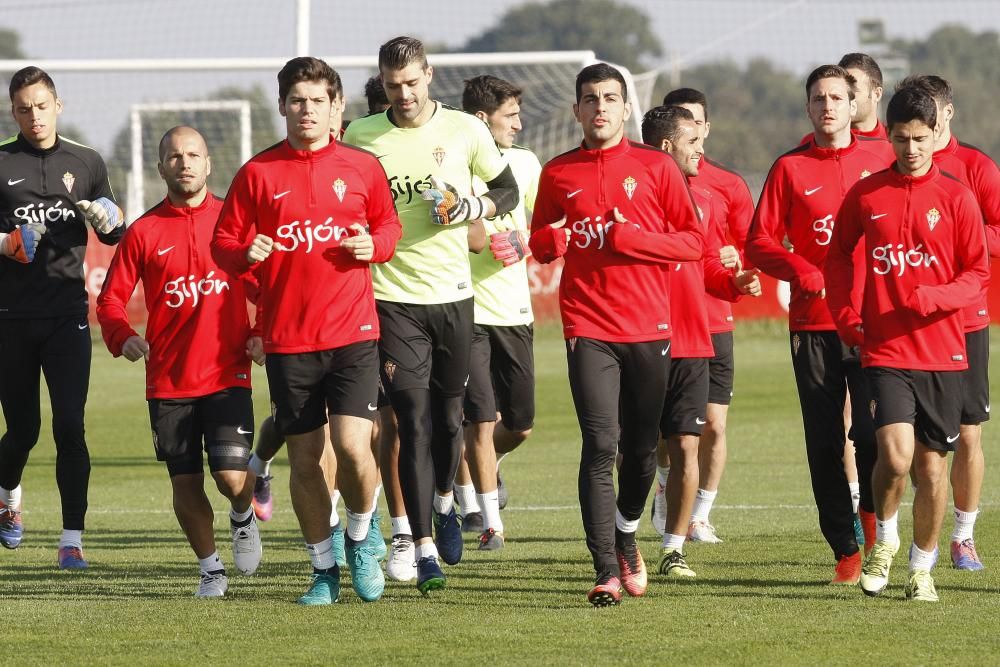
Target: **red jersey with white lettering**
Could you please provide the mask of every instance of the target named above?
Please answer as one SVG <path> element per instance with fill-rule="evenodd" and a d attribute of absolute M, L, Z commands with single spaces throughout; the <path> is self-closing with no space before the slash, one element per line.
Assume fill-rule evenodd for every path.
<path fill-rule="evenodd" d="M 700 260 L 703 250 L 703 235 L 685 179 L 671 156 L 655 148 L 623 139 L 617 146 L 602 150 L 576 149 L 550 160 L 542 170 L 531 225 L 530 247 L 536 259 L 544 264 L 565 255 L 565 263 L 560 282 L 560 304 L 565 338 L 586 337 L 609 342 L 640 342 L 671 339 L 670 292 L 670 262 Z M 623 224 L 614 223 L 614 211 L 616 207 L 628 222 Z M 569 240 L 562 229 L 551 226 L 564 217 Z"/>
<path fill-rule="evenodd" d="M 145 332 L 150 354 L 146 366 L 146 398 L 187 398 L 204 396 L 232 387 L 250 387 L 250 362 L 246 354 L 246 341 L 251 334 L 247 308 L 248 292 L 257 288 L 253 276 L 235 277 L 219 267 L 210 255 L 209 246 L 222 205 L 222 200 L 209 193 L 204 202 L 196 207 L 176 207 L 166 199 L 139 218 L 127 229 L 110 264 L 97 304 L 97 315 L 107 347 L 114 356 L 120 356 L 126 339 L 138 335 L 129 323 L 126 306 L 138 282 L 142 282 L 148 314 Z"/>
<path fill-rule="evenodd" d="M 799 146 L 778 158 L 769 172 L 751 225 L 746 248 L 748 261 L 769 275 L 790 283 L 789 328 L 793 331 L 827 331 L 836 329 L 824 299 L 818 296 L 824 286 L 822 270 L 835 225 L 835 217 L 846 193 L 857 181 L 886 168 L 895 158 L 890 145 L 886 141 L 852 138 L 851 144 L 841 149 L 818 147 L 814 141 Z M 782 241 L 786 236 L 794 251 L 786 249 Z"/>
<path fill-rule="evenodd" d="M 709 227 L 718 241 L 718 246 L 733 245 L 744 255 L 746 239 L 754 211 L 753 199 L 745 180 L 737 173 L 703 156 L 699 163 L 699 172 L 697 176 L 689 177 L 689 183 L 693 189 L 700 186 L 710 191 L 712 196 L 712 218 L 715 224 Z M 710 332 L 714 334 L 735 330 L 731 301 L 715 298 L 709 293 L 706 304 L 708 311 Z M 749 267 L 744 257 L 744 266 Z"/>
<path fill-rule="evenodd" d="M 857 324 L 862 324 L 861 365 L 932 371 L 953 371 L 967 368 L 962 308 L 976 301 L 989 280 L 988 257 L 980 212 L 971 190 L 933 165 L 928 173 L 919 177 L 903 176 L 891 167 L 857 184 L 844 199 L 825 266 L 828 302 L 842 336 L 848 340 Z M 851 296 L 854 271 L 863 273 L 866 281 L 860 314 Z M 863 270 L 852 257 L 857 244 L 865 248 Z"/>
<path fill-rule="evenodd" d="M 944 172 L 957 178 L 971 189 L 977 200 L 985 226 L 988 250 L 991 257 L 1000 257 L 1000 170 L 992 159 L 980 150 L 970 145 L 961 143 L 953 135 L 946 147 L 935 152 L 933 158 L 936 165 Z M 974 332 L 989 326 L 990 320 L 987 302 L 987 293 L 985 289 L 977 301 L 964 310 L 965 332 Z"/>
<path fill-rule="evenodd" d="M 332 349 L 380 337 L 369 263 L 354 259 L 341 245 L 341 240 L 357 234 L 350 227 L 357 223 L 367 228 L 374 244 L 373 262 L 385 262 L 392 257 L 401 229 L 384 171 L 375 156 L 364 150 L 338 142 L 331 136 L 330 145 L 315 151 L 295 150 L 286 140 L 258 154 L 242 167 L 233 181 L 215 231 L 212 250 L 220 265 L 240 274 L 250 269 L 246 254 L 256 234 L 265 234 L 275 241 L 275 249 L 256 271 L 260 278 L 264 352 L 268 353 L 300 353 Z"/>
<path fill-rule="evenodd" d="M 714 356 L 714 347 L 712 342 L 708 306 L 709 300 L 727 299 L 726 303 L 737 300 L 741 296 L 732 279 L 733 273 L 723 266 L 719 257 L 720 244 L 718 240 L 721 235 L 714 214 L 714 200 L 710 192 L 691 183 L 692 177 L 687 177 L 705 235 L 705 249 L 701 261 L 683 262 L 671 265 L 674 270 L 671 275 L 670 298 L 673 331 L 671 353 L 672 358 L 710 358 Z"/>

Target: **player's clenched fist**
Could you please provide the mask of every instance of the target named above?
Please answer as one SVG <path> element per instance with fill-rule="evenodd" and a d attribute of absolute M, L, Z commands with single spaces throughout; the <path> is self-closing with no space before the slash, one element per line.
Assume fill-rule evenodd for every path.
<path fill-rule="evenodd" d="M 97 232 L 101 234 L 108 234 L 122 223 L 121 211 L 109 198 L 101 197 L 93 201 L 85 200 L 77 201 L 76 206 L 84 216 L 86 222 Z"/>
<path fill-rule="evenodd" d="M 0 235 L 0 254 L 10 257 L 16 261 L 26 263 L 32 262 L 41 237 L 46 231 L 45 225 L 41 223 L 28 223 L 16 227 L 14 231 L 6 235 Z"/>
<path fill-rule="evenodd" d="M 431 188 L 423 191 L 420 196 L 432 204 L 431 215 L 433 224 L 450 225 L 482 218 L 486 213 L 486 205 L 483 198 L 474 196 L 462 197 L 453 186 L 432 176 L 431 178 Z"/>
<path fill-rule="evenodd" d="M 150 348 L 148 342 L 140 336 L 130 336 L 124 343 L 122 347 L 122 355 L 131 362 L 135 362 L 141 358 L 148 361 L 148 357 Z"/>
<path fill-rule="evenodd" d="M 506 267 L 517 263 L 530 255 L 526 236 L 522 231 L 514 230 L 495 233 L 490 235 L 490 249 L 495 258 Z"/>
<path fill-rule="evenodd" d="M 368 262 L 372 259 L 374 252 L 374 243 L 366 228 L 359 223 L 354 223 L 349 228 L 351 235 L 341 242 L 341 247 L 345 249 L 355 260 Z"/>
<path fill-rule="evenodd" d="M 246 257 L 249 263 L 253 264 L 264 261 L 276 249 L 276 245 L 272 238 L 263 234 L 257 234 L 251 244 L 247 251 Z"/>

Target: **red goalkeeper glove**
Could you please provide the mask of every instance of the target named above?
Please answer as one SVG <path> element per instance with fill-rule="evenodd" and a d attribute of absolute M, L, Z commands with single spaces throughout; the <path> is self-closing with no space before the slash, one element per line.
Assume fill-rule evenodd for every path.
<path fill-rule="evenodd" d="M 526 235 L 521 230 L 515 230 L 495 233 L 490 235 L 490 249 L 495 258 L 506 267 L 516 264 L 531 254 L 527 241 Z"/>

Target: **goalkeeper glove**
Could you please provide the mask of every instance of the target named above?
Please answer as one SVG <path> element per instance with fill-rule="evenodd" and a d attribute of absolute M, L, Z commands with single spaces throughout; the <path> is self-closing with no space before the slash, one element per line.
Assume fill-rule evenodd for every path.
<path fill-rule="evenodd" d="M 47 230 L 43 223 L 28 223 L 16 227 L 13 231 L 0 240 L 0 253 L 22 263 L 29 263 L 33 261 L 41 237 Z"/>
<path fill-rule="evenodd" d="M 77 208 L 82 212 L 87 223 L 97 232 L 101 234 L 108 234 L 120 225 L 122 221 L 118 207 L 109 198 L 101 197 L 93 201 L 79 200 L 76 204 Z"/>
<path fill-rule="evenodd" d="M 431 176 L 431 188 L 423 191 L 420 197 L 432 203 L 431 216 L 433 224 L 444 225 L 450 225 L 482 218 L 486 211 L 486 205 L 482 198 L 473 196 L 462 197 L 452 185 Z"/>
<path fill-rule="evenodd" d="M 515 264 L 531 254 L 525 234 L 519 230 L 514 230 L 495 233 L 490 235 L 490 249 L 495 258 L 506 267 Z"/>

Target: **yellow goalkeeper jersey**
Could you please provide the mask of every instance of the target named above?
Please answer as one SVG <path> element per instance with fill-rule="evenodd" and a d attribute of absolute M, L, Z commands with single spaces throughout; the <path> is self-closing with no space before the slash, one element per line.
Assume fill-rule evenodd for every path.
<path fill-rule="evenodd" d="M 385 170 L 403 231 L 394 256 L 389 262 L 372 265 L 375 299 L 386 301 L 419 304 L 449 303 L 473 297 L 473 289 L 468 247 L 468 224 L 441 226 L 431 222 L 431 203 L 421 198 L 420 193 L 430 188 L 432 176 L 451 184 L 462 195 L 471 195 L 473 175 L 487 182 L 499 176 L 507 164 L 484 122 L 472 115 L 431 100 L 436 106 L 435 113 L 427 123 L 417 128 L 401 128 L 393 124 L 385 113 L 364 117 L 350 123 L 343 141 L 374 152 Z"/>
<path fill-rule="evenodd" d="M 470 255 L 475 301 L 475 322 L 479 324 L 501 326 L 525 325 L 531 323 L 533 319 L 527 270 L 527 262 L 523 260 L 507 267 L 496 260 L 488 247 L 482 253 Z M 516 145 L 507 150 L 502 151 L 510 166 L 517 182 L 521 202 L 513 211 L 484 221 L 488 235 L 503 231 L 518 230 L 524 231 L 526 239 L 529 228 L 529 217 L 534 205 L 541 165 L 534 153 L 527 149 Z M 485 183 L 478 178 L 474 180 L 474 189 L 477 194 L 486 191 Z"/>

